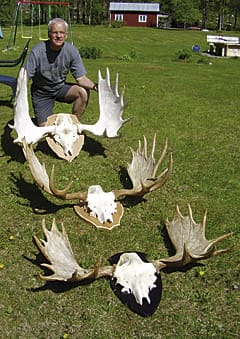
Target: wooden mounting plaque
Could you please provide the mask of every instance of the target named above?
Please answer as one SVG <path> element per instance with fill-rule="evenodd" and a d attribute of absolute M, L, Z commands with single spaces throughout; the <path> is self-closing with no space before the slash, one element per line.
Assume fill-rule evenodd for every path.
<path fill-rule="evenodd" d="M 58 157 L 68 161 L 69 162 L 71 162 L 74 158 L 78 156 L 83 146 L 84 142 L 84 135 L 80 134 L 77 140 L 74 142 L 73 147 L 73 153 L 72 155 L 68 155 L 64 154 L 63 148 L 60 144 L 56 142 L 53 136 L 48 136 L 47 135 L 46 140 L 49 146 L 52 150 Z M 57 117 L 57 113 L 53 115 L 49 116 L 47 120 L 47 125 L 54 125 Z M 71 117 L 73 124 L 78 124 L 79 122 L 76 116 L 68 114 Z"/>
<path fill-rule="evenodd" d="M 116 213 L 113 214 L 113 222 L 107 222 L 102 224 L 98 219 L 92 216 L 91 217 L 87 211 L 85 206 L 75 205 L 74 208 L 75 212 L 82 218 L 88 222 L 89 222 L 99 229 L 104 229 L 111 230 L 115 227 L 120 225 L 120 221 L 123 215 L 124 211 L 124 209 L 121 203 L 120 202 L 116 202 L 117 206 L 117 210 Z"/>

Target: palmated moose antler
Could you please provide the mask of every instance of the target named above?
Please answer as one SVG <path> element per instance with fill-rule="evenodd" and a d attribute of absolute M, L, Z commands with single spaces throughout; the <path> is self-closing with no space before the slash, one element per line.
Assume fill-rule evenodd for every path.
<path fill-rule="evenodd" d="M 154 155 L 156 140 L 156 134 L 153 140 L 151 155 L 148 158 L 147 151 L 147 141 L 144 136 L 144 145 L 142 150 L 140 141 L 138 150 L 134 152 L 131 148 L 132 154 L 132 162 L 128 166 L 128 173 L 131 179 L 133 186 L 131 189 L 121 189 L 112 191 L 112 196 L 108 197 L 108 200 L 104 206 L 101 205 L 102 204 L 103 194 L 108 195 L 104 191 L 96 203 L 100 205 L 96 207 L 97 215 L 102 210 L 101 214 L 105 214 L 105 217 L 101 217 L 101 220 L 105 221 L 109 220 L 109 215 L 110 205 L 114 205 L 114 200 L 124 196 L 143 196 L 148 193 L 158 189 L 164 185 L 168 179 L 172 171 L 173 162 L 172 155 L 170 154 L 168 167 L 157 177 L 156 173 L 165 156 L 167 149 L 167 139 L 166 141 L 159 159 L 156 163 Z M 72 183 L 70 183 L 62 190 L 57 189 L 54 184 L 54 168 L 53 166 L 50 178 L 48 176 L 44 164 L 42 166 L 34 153 L 32 146 L 23 141 L 23 149 L 31 171 L 32 175 L 36 182 L 42 189 L 58 198 L 65 200 L 81 200 L 90 206 L 90 196 L 89 191 L 93 192 L 93 186 L 89 187 L 88 192 L 81 192 L 69 193 L 69 190 Z M 90 194 L 92 198 L 95 194 Z M 94 205 L 96 204 L 94 200 Z"/>
<path fill-rule="evenodd" d="M 17 81 L 17 86 L 16 97 L 14 101 L 14 124 L 9 126 L 10 128 L 15 129 L 17 133 L 17 137 L 14 141 L 14 143 L 22 143 L 22 139 L 25 138 L 26 143 L 35 143 L 37 142 L 46 135 L 54 133 L 56 128 L 53 126 L 38 127 L 33 123 L 29 113 L 28 97 L 27 84 L 27 74 L 23 67 L 21 69 Z"/>
<path fill-rule="evenodd" d="M 41 264 L 54 272 L 54 274 L 50 276 L 41 276 L 42 279 L 48 281 L 60 280 L 61 281 L 80 281 L 86 279 L 96 279 L 105 276 L 111 276 L 113 269 L 111 266 L 101 267 L 96 266 L 90 269 L 84 269 L 78 265 L 75 258 L 69 241 L 68 236 L 62 223 L 62 232 L 59 231 L 56 225 L 55 219 L 53 219 L 51 231 L 47 230 L 45 223 L 45 218 L 42 221 L 42 226 L 44 234 L 45 234 L 46 240 L 39 240 L 35 235 L 34 238 L 37 246 L 46 259 L 51 263 L 49 264 Z"/>
<path fill-rule="evenodd" d="M 127 195 L 143 196 L 147 193 L 154 191 L 162 187 L 167 181 L 169 177 L 172 172 L 173 162 L 172 154 L 170 154 L 168 167 L 163 171 L 156 177 L 157 170 L 162 163 L 167 151 L 168 143 L 167 138 L 166 140 L 161 154 L 158 161 L 155 160 L 154 155 L 156 143 L 156 135 L 155 133 L 153 141 L 151 154 L 148 158 L 147 151 L 147 140 L 144 135 L 144 144 L 142 149 L 141 141 L 139 139 L 139 146 L 136 152 L 131 147 L 132 156 L 132 160 L 131 164 L 128 164 L 128 173 L 133 185 L 133 189 L 125 189 L 113 190 L 116 198 Z"/>
<path fill-rule="evenodd" d="M 123 112 L 125 107 L 124 100 L 124 88 L 120 96 L 118 90 L 118 72 L 116 75 L 115 83 L 112 87 L 110 79 L 110 73 L 108 68 L 106 68 L 106 79 L 103 78 L 100 69 L 98 72 L 98 88 L 99 108 L 99 112 L 100 112 L 98 121 L 92 125 L 78 123 L 78 128 L 80 132 L 84 131 L 88 131 L 96 135 L 102 136 L 105 133 L 109 138 L 118 136 L 118 131 L 124 123 L 130 119 L 122 119 Z"/>
<path fill-rule="evenodd" d="M 205 233 L 207 212 L 205 212 L 202 223 L 196 223 L 193 218 L 192 214 L 192 210 L 190 205 L 188 205 L 188 216 L 183 216 L 180 211 L 177 205 L 174 215 L 174 219 L 170 222 L 167 218 L 166 222 L 166 226 L 169 237 L 176 251 L 175 255 L 168 258 L 162 259 L 153 263 L 159 271 L 163 266 L 168 267 L 181 267 L 194 262 L 205 259 L 224 253 L 228 252 L 231 248 L 226 249 L 222 250 L 215 250 L 215 245 L 219 242 L 233 234 L 231 233 L 225 234 L 215 239 L 211 240 L 206 240 Z"/>

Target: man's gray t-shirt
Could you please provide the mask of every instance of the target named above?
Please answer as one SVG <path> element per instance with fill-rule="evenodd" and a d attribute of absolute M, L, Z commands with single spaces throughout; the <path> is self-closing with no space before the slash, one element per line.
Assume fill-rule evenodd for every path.
<path fill-rule="evenodd" d="M 32 50 L 30 51 L 25 67 L 28 77 L 32 79 L 34 87 L 48 93 L 55 93 L 62 87 L 66 80 L 67 75 L 70 70 L 74 78 L 76 79 L 86 74 L 86 71 L 84 66 L 79 52 L 76 47 L 67 42 L 65 42 L 60 51 L 54 51 L 50 49 L 49 41 L 44 41 L 46 42 L 41 42 L 34 46 Z"/>

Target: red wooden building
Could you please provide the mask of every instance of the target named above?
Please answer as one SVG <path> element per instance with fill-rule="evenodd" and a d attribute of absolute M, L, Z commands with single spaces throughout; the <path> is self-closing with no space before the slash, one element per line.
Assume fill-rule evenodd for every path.
<path fill-rule="evenodd" d="M 123 21 L 126 26 L 130 26 L 153 27 L 158 27 L 159 23 L 162 18 L 162 14 L 160 12 L 160 3 L 134 3 L 114 2 L 110 2 L 109 8 L 110 16 L 110 22 L 117 21 Z"/>

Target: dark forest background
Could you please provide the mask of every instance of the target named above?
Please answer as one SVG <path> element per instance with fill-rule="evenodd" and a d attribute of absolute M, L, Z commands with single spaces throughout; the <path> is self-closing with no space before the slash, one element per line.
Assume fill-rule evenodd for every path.
<path fill-rule="evenodd" d="M 224 30 L 231 30 L 235 31 L 240 30 L 240 23 L 239 19 L 240 11 L 240 0 L 162 0 L 160 3 L 161 12 L 169 15 L 169 23 L 170 27 L 180 28 L 197 27 L 201 29 Z M 102 0 L 69 0 L 69 7 L 59 3 L 66 3 L 66 1 L 57 1 L 59 5 L 37 5 L 39 4 L 22 6 L 22 12 L 17 14 L 21 17 L 21 22 L 26 25 L 31 24 L 35 25 L 44 24 L 52 17 L 59 16 L 71 19 L 72 24 L 105 25 L 109 24 L 109 5 L 110 1 Z M 16 13 L 17 1 L 13 0 L 2 0 L 0 4 L 0 23 L 3 27 L 12 25 Z M 160 2 L 158 1 L 143 1 L 146 2 Z M 142 1 L 133 1 L 136 2 L 144 2 Z"/>

